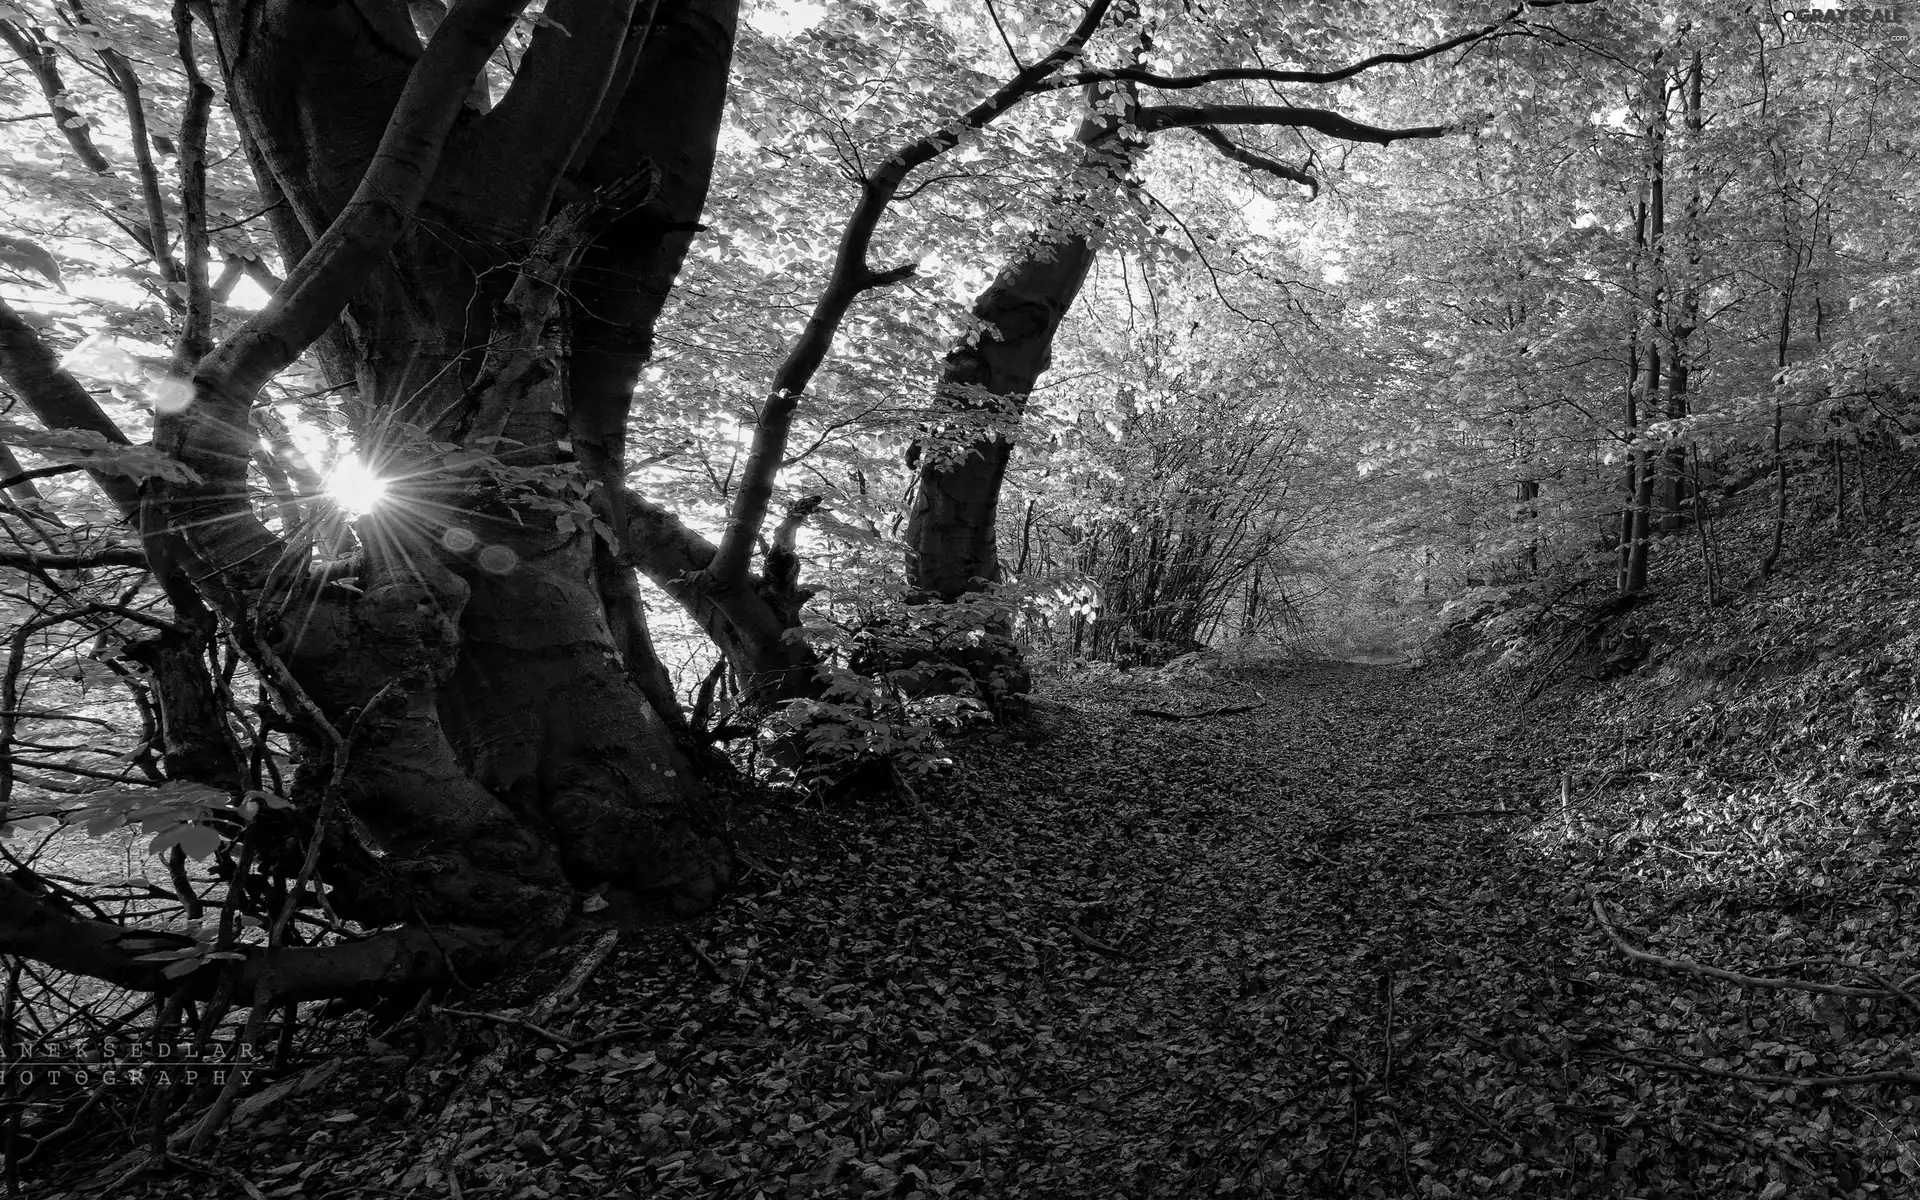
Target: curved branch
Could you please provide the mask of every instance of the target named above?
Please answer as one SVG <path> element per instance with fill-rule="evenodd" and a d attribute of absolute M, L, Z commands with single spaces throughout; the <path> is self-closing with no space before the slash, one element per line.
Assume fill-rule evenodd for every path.
<path fill-rule="evenodd" d="M 1518 5 L 1500 19 L 1472 31 L 1417 50 L 1374 54 L 1342 67 L 1325 70 L 1289 69 L 1254 67 L 1225 68 L 1181 76 L 1169 76 L 1139 68 L 1113 68 L 1080 72 L 1051 81 L 1035 90 L 1052 91 L 1096 82 L 1123 81 L 1163 90 L 1191 89 L 1213 83 L 1240 81 L 1303 84 L 1327 84 L 1341 81 L 1382 65 L 1415 63 L 1467 44 L 1513 34 L 1517 31 L 1500 32 L 1530 7 L 1550 7 L 1556 0 L 1536 0 Z M 1557 0 L 1566 3 L 1584 3 L 1592 0 Z"/>
<path fill-rule="evenodd" d="M 250 996 L 257 1002 L 288 1002 L 336 997 L 379 988 L 468 981 L 509 957 L 515 939 L 495 929 L 418 926 L 382 932 L 360 941 L 317 947 L 242 948 L 248 957 L 238 963 L 207 964 L 185 977 L 190 995 L 210 995 L 230 970 L 234 996 Z M 80 917 L 47 895 L 0 874 L 0 954 L 15 955 L 64 971 L 142 992 L 171 991 L 183 981 L 164 975 L 170 960 L 142 961 L 148 955 L 188 952 L 196 945 L 191 937 Z"/>
<path fill-rule="evenodd" d="M 241 412 L 260 388 L 322 335 L 356 291 L 401 237 L 427 193 L 447 140 L 474 78 L 480 73 L 528 0 L 460 0 L 435 32 L 420 60 L 414 65 L 380 143 L 355 192 L 265 308 L 207 357 L 196 377 L 224 409 L 238 403 Z"/>
<path fill-rule="evenodd" d="M 1168 105 L 1144 107 L 1139 110 L 1139 127 L 1144 132 L 1209 125 L 1266 125 L 1309 129 L 1343 140 L 1388 145 L 1397 140 L 1438 138 L 1462 131 L 1456 124 L 1398 128 L 1384 128 L 1366 124 L 1325 109 L 1291 106 L 1221 104 L 1193 106 Z"/>
<path fill-rule="evenodd" d="M 146 215 L 144 244 L 165 287 L 165 299 L 171 308 L 180 305 L 181 298 L 172 287 L 181 280 L 178 262 L 171 257 L 165 200 L 153 154 L 140 78 L 127 56 L 102 39 L 93 42 L 95 55 L 122 99 L 138 187 L 138 197 Z M 98 22 L 79 0 L 66 0 L 73 18 L 84 27 L 98 27 Z M 189 68 L 195 78 L 198 70 Z"/>
<path fill-rule="evenodd" d="M 1213 125 L 1196 125 L 1194 130 L 1225 157 L 1250 168 L 1263 171 L 1283 179 L 1310 188 L 1313 197 L 1317 197 L 1319 185 L 1317 179 L 1307 171 L 1289 165 L 1247 149 L 1234 142 Z"/>
<path fill-rule="evenodd" d="M 73 375 L 66 371 L 36 331 L 0 298 L 0 377 L 48 429 L 92 431 L 122 446 L 131 442 Z M 140 502 L 139 486 L 128 476 L 93 471 L 91 477 L 124 516 L 136 513 Z"/>
<path fill-rule="evenodd" d="M 0 480 L 0 490 L 10 489 L 34 480 L 85 469 L 83 463 L 59 463 L 20 471 Z"/>

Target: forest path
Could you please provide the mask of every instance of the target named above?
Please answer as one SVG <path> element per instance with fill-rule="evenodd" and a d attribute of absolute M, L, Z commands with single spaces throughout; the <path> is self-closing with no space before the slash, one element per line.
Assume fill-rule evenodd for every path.
<path fill-rule="evenodd" d="M 1375 665 L 1317 664 L 1251 682 L 1247 695 L 1163 699 L 1078 693 L 1081 755 L 1063 755 L 1055 742 L 993 767 L 1023 808 L 1053 815 L 1014 821 L 1029 854 L 1046 844 L 1075 865 L 1056 874 L 1057 913 L 1073 940 L 1107 962 L 1049 981 L 1058 1050 L 1035 1081 L 1051 1104 L 1037 1194 L 1089 1194 L 1099 1178 L 1124 1195 L 1281 1194 L 1334 1195 L 1557 1194 L 1573 1173 L 1530 1157 L 1508 1112 L 1552 1101 L 1515 1095 L 1510 1070 L 1566 1048 L 1565 1016 L 1593 963 L 1595 932 L 1549 862 L 1516 833 L 1558 807 L 1560 770 L 1550 731 L 1529 730 L 1508 707 L 1447 678 Z M 1169 722 L 1134 710 L 1205 711 L 1231 702 L 1265 702 L 1253 711 Z M 1592 1139 L 1589 1186 L 1606 1178 L 1605 1138 Z M 1524 1118 L 1540 1124 L 1571 1135 L 1565 1116 L 1550 1109 Z"/>
<path fill-rule="evenodd" d="M 722 1200 L 1193 1197 L 1813 1198 L 1914 1194 L 1920 1121 L 1911 1082 L 1779 1087 L 1765 1080 L 1899 1063 L 1914 1019 L 1897 1005 L 1752 989 L 1627 962 L 1595 922 L 1587 886 L 1601 888 L 1633 941 L 1738 967 L 1825 949 L 1780 931 L 1863 930 L 1867 892 L 1785 891 L 1651 872 L 1650 862 L 1723 863 L 1726 851 L 1647 826 L 1647 810 L 1687 823 L 1706 810 L 1654 801 L 1664 776 L 1587 762 L 1587 731 L 1535 720 L 1459 676 L 1348 664 L 1317 664 L 1230 682 L 1106 674 L 1050 685 L 1027 720 L 964 746 L 953 778 L 918 803 L 743 804 L 734 818 L 746 874 L 713 912 L 693 922 L 630 928 L 557 1029 L 591 1048 L 563 1049 L 507 1031 L 510 1054 L 439 1191 L 408 1192 L 460 1067 L 503 1027 L 464 1018 L 429 1025 L 426 1057 L 361 1055 L 286 1117 L 248 1126 L 221 1151 L 242 1176 L 272 1182 L 296 1166 L 327 1189 L 275 1188 L 273 1196 L 681 1197 Z M 582 953 L 575 942 L 463 1006 L 523 1013 Z M 1902 952 L 1908 900 L 1883 898 L 1879 962 Z M 1558 806 L 1563 766 L 1582 780 L 1570 819 Z M 186 1175 L 137 1196 L 192 1195 Z M 1615 808 L 1588 804 L 1614 780 Z"/>

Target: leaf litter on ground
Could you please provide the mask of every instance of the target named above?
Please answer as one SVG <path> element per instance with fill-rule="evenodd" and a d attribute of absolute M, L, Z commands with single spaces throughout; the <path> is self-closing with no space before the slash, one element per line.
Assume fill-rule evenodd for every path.
<path fill-rule="evenodd" d="M 747 878 L 712 914 L 693 923 L 631 930 L 574 1005 L 530 1035 L 513 1024 L 584 950 L 576 944 L 459 1008 L 498 1019 L 422 1015 L 292 1105 L 228 1133 L 216 1171 L 155 1172 L 116 1181 L 116 1196 L 184 1195 L 214 1177 L 275 1198 L 433 1194 L 512 1197 L 1105 1196 L 1899 1196 L 1920 1188 L 1911 1039 L 1916 1028 L 1912 780 L 1914 637 L 1875 644 L 1876 760 L 1776 760 L 1791 738 L 1858 738 L 1862 720 L 1824 718 L 1842 681 L 1802 671 L 1702 701 L 1675 718 L 1672 678 L 1515 707 L 1483 676 L 1324 663 L 1234 678 L 1101 674 L 1055 680 L 1024 724 L 966 747 L 945 793 L 918 805 L 746 806 L 739 815 Z M 507 1066 L 463 1106 L 446 1154 L 422 1161 L 469 1063 L 504 1040 Z M 1713 971 L 1829 984 L 1828 990 L 1746 985 Z M 1622 764 L 1615 721 L 1642 727 Z"/>

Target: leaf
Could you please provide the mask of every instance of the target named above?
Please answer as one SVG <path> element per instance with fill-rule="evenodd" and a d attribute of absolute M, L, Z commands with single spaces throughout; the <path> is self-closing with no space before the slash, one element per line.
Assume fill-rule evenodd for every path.
<path fill-rule="evenodd" d="M 18 269 L 34 271 L 51 281 L 55 286 L 65 290 L 59 266 L 52 254 L 36 244 L 23 238 L 0 235 L 0 264 Z"/>
<path fill-rule="evenodd" d="M 177 841 L 188 857 L 198 862 L 213 856 L 224 839 L 216 829 L 205 825 L 193 824 L 181 826 Z"/>
<path fill-rule="evenodd" d="M 259 790 L 248 790 L 244 795 L 244 799 L 250 799 L 270 809 L 284 810 L 293 808 L 292 801 L 276 793 Z"/>
<path fill-rule="evenodd" d="M 61 822 L 58 818 L 50 815 L 36 815 L 12 818 L 0 823 L 0 838 L 6 838 L 32 833 L 59 826 Z"/>

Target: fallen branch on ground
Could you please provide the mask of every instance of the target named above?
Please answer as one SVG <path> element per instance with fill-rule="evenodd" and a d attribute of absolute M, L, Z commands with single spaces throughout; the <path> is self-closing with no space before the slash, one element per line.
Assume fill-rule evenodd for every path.
<path fill-rule="evenodd" d="M 1902 995 L 1899 991 L 1877 988 L 1863 988 L 1774 977 L 1761 977 L 1746 975 L 1684 959 L 1666 957 L 1638 949 L 1627 943 L 1607 917 L 1604 907 L 1598 896 L 1590 894 L 1592 909 L 1601 927 L 1616 947 L 1631 959 L 1665 968 L 1723 980 L 1744 986 L 1781 990 L 1793 990 L 1866 999 L 1895 999 Z"/>
<path fill-rule="evenodd" d="M 1095 939 L 1074 925 L 1068 924 L 1066 928 L 1076 941 L 1089 949 L 1106 956 L 1121 959 L 1128 958 L 1127 952 L 1120 948 Z"/>
<path fill-rule="evenodd" d="M 494 1023 L 518 1029 L 567 1049 L 573 1049 L 573 1040 L 522 1019 L 503 1015 L 443 1006 L 434 1006 L 433 1011 L 437 1014 Z"/>
<path fill-rule="evenodd" d="M 470 1126 L 478 1104 L 486 1099 L 488 1086 L 504 1065 L 511 1049 L 511 1039 L 504 1038 L 465 1074 L 459 1088 L 438 1116 L 436 1131 L 400 1186 L 406 1189 L 418 1188 L 430 1180 L 451 1179 L 454 1168 L 452 1157 L 463 1131 Z M 535 1004 L 524 1021 L 517 1018 L 498 1018 L 504 1023 L 515 1025 L 551 1039 L 556 1036 L 539 1027 L 566 1005 L 612 952 L 618 940 L 618 931 L 607 930 L 562 981 Z"/>
<path fill-rule="evenodd" d="M 739 979 L 723 970 L 707 952 L 689 935 L 684 932 L 680 934 L 680 941 L 694 954 L 699 965 L 704 973 L 717 982 L 728 984 L 737 984 Z"/>

